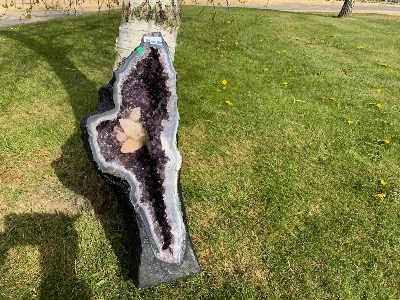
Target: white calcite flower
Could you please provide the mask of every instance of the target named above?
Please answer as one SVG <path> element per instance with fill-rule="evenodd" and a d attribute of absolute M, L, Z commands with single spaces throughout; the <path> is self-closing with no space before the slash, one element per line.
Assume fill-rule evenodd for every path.
<path fill-rule="evenodd" d="M 127 154 L 128 153 L 132 153 L 141 148 L 145 143 L 145 135 L 146 137 L 145 131 L 140 121 L 140 107 L 136 107 L 132 109 L 129 115 L 129 119 L 120 119 L 119 123 L 122 130 L 117 126 L 114 131 L 117 131 L 116 140 L 122 144 L 120 149 L 121 153 Z"/>

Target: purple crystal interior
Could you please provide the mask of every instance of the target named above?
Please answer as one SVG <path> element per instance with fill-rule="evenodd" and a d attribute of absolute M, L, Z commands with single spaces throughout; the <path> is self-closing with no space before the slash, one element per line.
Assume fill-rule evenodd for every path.
<path fill-rule="evenodd" d="M 161 184 L 165 178 L 165 165 L 168 160 L 161 144 L 160 135 L 162 128 L 161 121 L 168 118 L 166 101 L 170 95 L 166 87 L 165 82 L 168 76 L 160 62 L 158 50 L 151 47 L 151 52 L 149 56 L 138 63 L 136 70 L 129 75 L 122 84 L 122 100 L 119 113 L 116 120 L 109 120 L 101 122 L 97 127 L 100 150 L 105 160 L 110 163 L 117 162 L 122 165 L 128 170 L 134 173 L 142 191 L 142 201 L 151 205 L 154 210 L 154 221 L 159 224 L 159 232 L 157 234 L 162 242 L 162 249 L 167 249 L 171 243 L 172 238 L 169 225 L 166 220 L 165 205 L 162 195 L 163 193 Z M 116 139 L 116 133 L 114 128 L 118 126 L 118 120 L 122 118 L 129 118 L 130 111 L 136 107 L 141 107 L 141 122 L 148 134 L 151 145 L 151 151 L 145 146 L 134 152 L 125 154 L 120 152 L 121 146 Z"/>
<path fill-rule="evenodd" d="M 114 176 L 126 179 L 130 185 L 130 198 L 143 220 L 155 254 L 160 259 L 170 263 L 181 263 L 185 245 L 185 231 L 177 189 L 177 180 L 181 162 L 180 154 L 176 147 L 176 135 L 178 120 L 176 89 L 176 74 L 172 66 L 165 43 L 154 45 L 143 40 L 141 46 L 144 51 L 133 52 L 124 65 L 116 74 L 117 79 L 114 85 L 114 94 L 115 110 L 92 116 L 88 121 L 88 130 L 94 159 L 102 171 Z M 140 107 L 140 122 L 146 133 L 146 143 L 139 149 L 131 153 L 121 153 L 121 142 L 117 140 L 116 136 L 120 129 L 119 119 L 129 119 L 129 115 L 133 109 Z"/>

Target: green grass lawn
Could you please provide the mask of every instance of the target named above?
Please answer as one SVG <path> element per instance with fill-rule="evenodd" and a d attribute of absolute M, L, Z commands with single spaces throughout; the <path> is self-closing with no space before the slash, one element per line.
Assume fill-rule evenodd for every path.
<path fill-rule="evenodd" d="M 97 89 L 108 82 L 111 77 L 120 12 L 78 16 L 0 30 L 0 299 L 377 299 L 400 299 L 400 116 L 399 18 L 374 15 L 355 15 L 352 19 L 341 20 L 329 15 L 303 14 L 263 10 L 217 9 L 213 20 L 213 10 L 196 7 L 184 7 L 175 63 L 179 78 L 178 89 L 180 116 L 180 150 L 183 157 L 182 184 L 192 238 L 203 270 L 199 275 L 138 292 L 129 277 L 129 252 L 128 235 L 115 197 L 94 171 L 84 152 L 80 138 L 79 121 L 85 114 L 95 110 L 97 103 Z"/>

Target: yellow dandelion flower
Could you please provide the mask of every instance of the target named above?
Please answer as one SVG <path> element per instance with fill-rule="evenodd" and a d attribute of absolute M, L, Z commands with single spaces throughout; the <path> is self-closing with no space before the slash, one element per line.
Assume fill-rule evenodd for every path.
<path fill-rule="evenodd" d="M 287 50 L 282 50 L 282 53 L 287 53 Z"/>
<path fill-rule="evenodd" d="M 282 82 L 282 85 L 287 86 L 288 84 L 288 82 Z"/>
<path fill-rule="evenodd" d="M 355 47 L 357 48 L 356 49 L 360 50 L 365 49 L 365 46 L 359 45 Z"/>
<path fill-rule="evenodd" d="M 239 42 L 237 41 L 236 40 L 234 44 L 235 46 L 239 45 Z"/>
<path fill-rule="evenodd" d="M 375 103 L 373 102 L 369 102 L 369 105 L 375 105 Z"/>
<path fill-rule="evenodd" d="M 338 100 L 334 97 L 330 97 L 329 100 L 334 101 Z"/>
<path fill-rule="evenodd" d="M 382 193 L 377 193 L 379 194 L 375 194 L 375 197 L 380 199 L 384 199 L 382 198 L 386 197 L 386 194 Z"/>
<path fill-rule="evenodd" d="M 377 108 L 382 109 L 383 106 L 382 103 L 377 103 L 376 106 Z"/>
<path fill-rule="evenodd" d="M 264 72 L 268 72 L 269 71 L 269 67 L 268 69 L 267 67 L 263 69 Z"/>
<path fill-rule="evenodd" d="M 228 105 L 233 105 L 233 103 L 231 101 L 227 100 L 224 102 Z"/>
<path fill-rule="evenodd" d="M 388 67 L 388 64 L 386 63 L 380 62 L 376 63 L 380 66 L 384 67 Z"/>
<path fill-rule="evenodd" d="M 376 91 L 379 93 L 382 93 L 382 89 L 378 88 Z"/>
<path fill-rule="evenodd" d="M 321 39 L 320 42 L 321 43 L 325 43 L 325 40 Z"/>
<path fill-rule="evenodd" d="M 338 36 L 335 34 L 333 34 L 332 37 L 335 38 Z"/>
<path fill-rule="evenodd" d="M 228 84 L 228 81 L 224 79 L 224 80 L 221 81 L 221 84 L 225 86 Z"/>
<path fill-rule="evenodd" d="M 272 23 L 274 21 L 270 20 L 269 23 Z"/>
<path fill-rule="evenodd" d="M 309 41 L 307 41 L 306 44 L 308 45 L 313 44 Z"/>
<path fill-rule="evenodd" d="M 351 124 L 352 126 L 353 122 L 352 120 L 348 120 L 347 122 L 350 126 Z"/>
<path fill-rule="evenodd" d="M 300 37 L 297 37 L 294 39 L 299 40 L 300 40 Z"/>
<path fill-rule="evenodd" d="M 384 144 L 389 144 L 390 142 L 390 140 L 385 139 L 383 140 Z"/>
<path fill-rule="evenodd" d="M 380 179 L 379 183 L 383 186 L 386 186 L 387 184 L 387 183 L 384 179 Z"/>
<path fill-rule="evenodd" d="M 322 99 L 325 100 L 326 100 L 326 96 L 322 96 Z"/>

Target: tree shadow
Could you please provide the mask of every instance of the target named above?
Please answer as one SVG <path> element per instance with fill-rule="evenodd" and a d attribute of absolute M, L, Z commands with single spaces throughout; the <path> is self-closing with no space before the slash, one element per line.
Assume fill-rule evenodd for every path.
<path fill-rule="evenodd" d="M 91 299 L 91 288 L 84 283 L 79 281 L 75 273 L 75 263 L 78 252 L 78 235 L 74 227 L 74 223 L 77 217 L 73 217 L 60 213 L 49 214 L 35 213 L 29 213 L 27 214 L 10 214 L 5 217 L 4 222 L 4 231 L 0 235 L 0 265 L 4 264 L 8 251 L 15 247 L 29 245 L 39 247 L 41 272 L 42 272 L 40 288 L 38 292 L 39 299 Z"/>
<path fill-rule="evenodd" d="M 70 45 L 53 41 L 60 35 L 61 26 L 55 26 L 52 31 L 39 32 L 39 30 L 30 30 L 13 31 L 5 29 L 0 31 L 4 35 L 20 43 L 24 46 L 35 52 L 45 60 L 59 79 L 68 95 L 68 99 L 75 118 L 75 131 L 61 148 L 62 152 L 61 157 L 51 163 L 57 176 L 64 186 L 89 200 L 90 204 L 94 210 L 98 219 L 101 223 L 120 265 L 121 274 L 126 278 L 135 280 L 133 270 L 138 267 L 135 257 L 138 248 L 131 246 L 140 243 L 136 234 L 138 230 L 134 210 L 122 197 L 116 196 L 93 169 L 83 148 L 79 126 L 80 120 L 89 112 L 96 111 L 98 99 L 97 91 L 99 87 L 84 74 L 68 56 Z M 44 275 L 43 287 L 47 285 L 46 280 L 51 277 L 46 272 L 51 269 L 61 268 L 57 265 L 53 265 L 53 260 L 46 262 L 43 256 L 43 265 L 48 269 L 43 269 Z M 87 25 L 81 21 L 79 30 L 91 32 L 93 25 Z M 77 243 L 77 239 L 70 239 L 71 242 Z M 112 63 L 110 60 L 110 72 Z M 62 23 L 61 19 L 56 21 Z"/>

